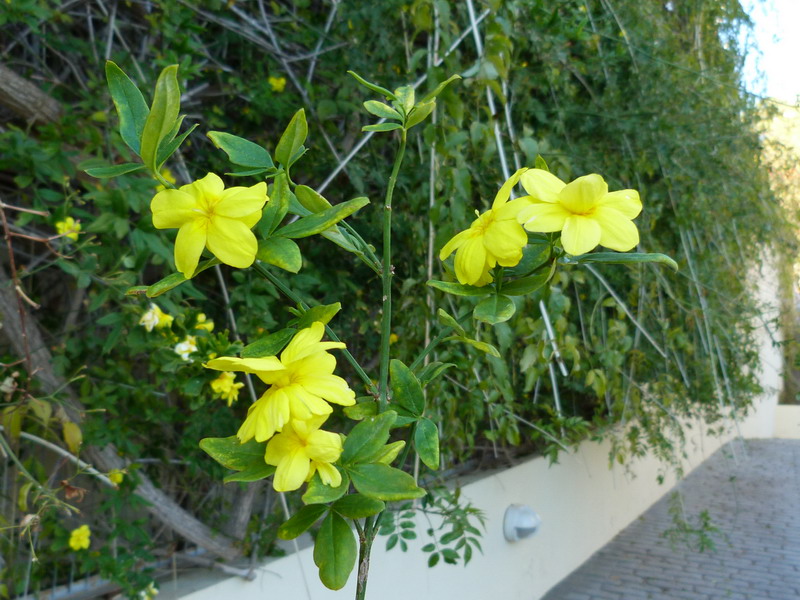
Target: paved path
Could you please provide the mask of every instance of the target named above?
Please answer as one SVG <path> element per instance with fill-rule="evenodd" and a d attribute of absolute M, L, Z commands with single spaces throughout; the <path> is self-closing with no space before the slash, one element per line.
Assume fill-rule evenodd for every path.
<path fill-rule="evenodd" d="M 695 527 L 703 510 L 708 512 L 711 524 L 719 528 L 719 533 L 708 533 L 716 549 L 697 552 L 698 535 L 688 538 L 695 549 L 689 549 L 685 541 L 672 544 L 663 534 L 676 526 L 670 512 L 672 493 L 668 494 L 546 595 L 545 600 L 800 600 L 800 440 L 770 440 L 744 441 L 747 456 L 743 456 L 741 442 L 733 442 L 718 451 L 679 485 L 689 523 Z"/>

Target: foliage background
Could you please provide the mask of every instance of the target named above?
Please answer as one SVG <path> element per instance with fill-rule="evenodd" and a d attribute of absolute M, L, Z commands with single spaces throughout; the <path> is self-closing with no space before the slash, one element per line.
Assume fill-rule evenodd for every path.
<path fill-rule="evenodd" d="M 97 571 L 130 593 L 144 588 L 159 571 L 159 560 L 192 550 L 164 524 L 149 520 L 133 492 L 138 472 L 145 474 L 198 518 L 238 540 L 243 553 L 256 557 L 271 551 L 281 513 L 267 487 L 222 487 L 220 468 L 196 448 L 200 437 L 232 435 L 247 410 L 245 396 L 231 408 L 212 396 L 203 359 L 237 348 L 226 311 L 226 293 L 243 341 L 281 327 L 291 316 L 276 291 L 247 272 L 209 272 L 157 301 L 176 321 L 171 329 L 150 333 L 136 325 L 147 303 L 124 295 L 128 286 L 152 283 L 171 271 L 171 239 L 153 228 L 148 208 L 156 183 L 137 175 L 99 182 L 82 175 L 75 165 L 91 155 L 122 163 L 130 158 L 115 129 L 116 118 L 104 82 L 103 61 L 112 58 L 135 79 L 147 96 L 161 68 L 179 62 L 188 124 L 200 124 L 170 168 L 181 183 L 230 167 L 202 132 L 214 129 L 241 135 L 272 149 L 293 112 L 304 106 L 310 122 L 309 154 L 293 168 L 293 179 L 321 191 L 334 203 L 365 194 L 374 201 L 352 221 L 368 241 L 379 247 L 380 203 L 392 156 L 392 134 L 372 137 L 330 182 L 329 176 L 358 143 L 369 118 L 359 105 L 370 96 L 343 72 L 348 68 L 391 89 L 426 75 L 421 91 L 457 72 L 465 78 L 442 94 L 434 123 L 411 131 L 408 161 L 395 193 L 397 356 L 410 360 L 437 328 L 434 305 L 460 315 L 467 306 L 425 288 L 427 278 L 448 278 L 435 253 L 452 234 L 469 224 L 474 209 L 486 209 L 503 179 L 495 126 L 512 171 L 542 155 L 565 181 L 592 171 L 605 175 L 612 189 L 637 188 L 645 204 L 638 222 L 644 251 L 669 253 L 682 265 L 677 275 L 650 266 L 560 270 L 552 294 L 520 300 L 513 322 L 469 333 L 500 348 L 501 360 L 455 342 L 440 347 L 434 359 L 457 365 L 428 389 L 440 415 L 444 470 L 500 465 L 532 450 L 552 456 L 587 436 L 613 436 L 615 461 L 654 451 L 668 468 L 679 468 L 681 423 L 717 429 L 733 426 L 728 411 L 743 414 L 758 389 L 751 331 L 756 314 L 746 277 L 760 262 L 766 241 L 780 252 L 794 252 L 794 241 L 761 159 L 760 102 L 743 92 L 738 30 L 748 24 L 738 1 L 493 0 L 474 3 L 483 54 L 470 33 L 449 53 L 471 22 L 469 3 L 438 0 L 221 2 L 187 3 L 170 0 L 99 3 L 45 0 L 18 0 L 0 5 L 1 63 L 41 88 L 64 107 L 58 120 L 34 123 L 4 108 L 0 140 L 0 196 L 5 203 L 47 212 L 48 217 L 6 210 L 10 231 L 40 238 L 54 235 L 54 224 L 68 215 L 81 220 L 83 233 L 77 243 L 13 238 L 13 253 L 26 295 L 42 306 L 32 314 L 54 356 L 55 372 L 70 381 L 87 410 L 81 426 L 84 447 L 114 443 L 130 473 L 118 490 L 99 488 L 72 463 L 18 437 L 21 430 L 66 446 L 58 410 L 65 398 L 43 392 L 8 345 L 4 355 L 4 424 L 9 441 L 35 479 L 64 499 L 63 479 L 89 490 L 78 515 L 65 516 L 54 501 L 28 487 L 18 468 L 6 462 L 3 473 L 0 581 L 7 596 L 42 589 Z M 309 300 L 344 304 L 333 324 L 357 358 L 373 357 L 378 341 L 380 282 L 371 270 L 316 237 L 303 244 L 304 268 L 290 285 Z M 538 301 L 545 304 L 568 375 L 551 377 L 552 353 Z M 69 530 L 86 521 L 93 527 L 93 546 L 81 555 L 65 549 Z M 171 349 L 188 333 L 200 339 L 195 361 L 183 362 Z M 19 538 L 19 519 L 36 512 L 40 527 Z M 214 333 L 195 330 L 199 312 L 216 322 Z M 353 386 L 357 381 L 344 361 L 338 362 Z"/>

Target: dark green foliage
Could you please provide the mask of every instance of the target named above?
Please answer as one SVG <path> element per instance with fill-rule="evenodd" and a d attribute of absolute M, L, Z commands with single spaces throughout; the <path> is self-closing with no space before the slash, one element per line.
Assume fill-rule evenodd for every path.
<path fill-rule="evenodd" d="M 149 300 L 124 294 L 132 286 L 151 286 L 171 274 L 174 233 L 154 230 L 148 207 L 158 183 L 137 171 L 109 180 L 86 179 L 73 165 L 93 156 L 118 167 L 137 160 L 129 147 L 133 122 L 121 134 L 104 73 L 105 51 L 132 78 L 150 107 L 153 87 L 162 68 L 177 63 L 185 131 L 198 124 L 168 166 L 182 184 L 211 172 L 273 171 L 273 162 L 290 165 L 298 196 L 283 191 L 287 174 L 269 181 L 277 215 L 258 226 L 279 236 L 262 254 L 281 269 L 293 290 L 312 305 L 343 304 L 332 326 L 375 378 L 381 287 L 366 248 L 349 255 L 334 244 L 354 248 L 350 229 L 304 237 L 372 199 L 347 221 L 371 246 L 380 247 L 380 213 L 396 132 L 378 133 L 336 175 L 328 179 L 377 116 L 393 116 L 375 100 L 385 100 L 345 73 L 349 69 L 391 91 L 426 76 L 415 96 L 421 97 L 456 72 L 464 78 L 440 90 L 435 111 L 409 132 L 408 160 L 394 194 L 395 308 L 393 355 L 411 367 L 426 396 L 404 398 L 406 426 L 424 413 L 426 426 L 415 442 L 425 449 L 425 463 L 449 468 L 473 457 L 491 462 L 512 446 L 557 458 L 560 450 L 591 435 L 614 435 L 614 461 L 651 452 L 670 465 L 681 455 L 680 419 L 700 416 L 714 428 L 727 426 L 727 406 L 743 412 L 759 388 L 754 377 L 753 305 L 746 282 L 767 241 L 782 249 L 793 245 L 760 160 L 759 103 L 740 89 L 738 30 L 747 23 L 737 0 L 662 2 L 580 0 L 494 0 L 476 4 L 491 10 L 479 26 L 486 51 L 480 56 L 469 36 L 446 57 L 444 53 L 470 24 L 465 3 L 431 0 L 341 3 L 326 33 L 329 3 L 281 0 L 266 4 L 280 52 L 255 23 L 261 18 L 248 3 L 118 2 L 112 36 L 102 5 L 66 5 L 53 1 L 2 4 L 0 27 L 5 65 L 40 86 L 67 107 L 58 123 L 33 125 L 11 117 L 0 132 L 0 195 L 6 203 L 48 212 L 48 216 L 6 211 L 12 225 L 26 235 L 51 237 L 56 222 L 72 215 L 83 224 L 79 241 L 51 240 L 49 246 L 15 237 L 14 250 L 26 293 L 44 308 L 36 313 L 59 373 L 69 378 L 89 412 L 82 432 L 86 446 L 110 443 L 164 488 L 178 493 L 205 523 L 222 526 L 239 496 L 217 484 L 227 472 L 196 447 L 200 438 L 233 436 L 247 411 L 247 387 L 230 409 L 208 387 L 217 374 L 200 366 L 211 356 L 279 349 L 292 316 L 275 288 L 251 272 L 212 267 L 155 300 L 175 320 L 170 328 L 148 332 L 137 324 Z M 509 164 L 546 166 L 565 181 L 592 171 L 606 176 L 611 189 L 637 188 L 643 199 L 640 252 L 668 254 L 681 266 L 677 275 L 656 265 L 591 265 L 605 282 L 577 264 L 549 270 L 546 237 L 535 233 L 522 264 L 506 273 L 517 280 L 501 290 L 460 288 L 436 254 L 448 239 L 488 207 L 504 180 L 493 126 L 497 121 Z M 140 574 L 157 546 L 181 542 L 144 535 L 161 527 L 146 523 L 139 508 L 125 508 L 136 471 L 119 492 L 91 490 L 101 501 L 90 509 L 96 550 L 116 541 L 117 563 L 106 554 L 80 556 L 81 568 L 113 579 L 131 594 L 148 583 Z M 44 514 L 29 590 L 36 591 L 63 581 L 68 524 L 53 510 Z M 448 516 L 431 551 L 431 563 L 468 560 L 476 543 L 473 514 L 449 501 L 434 509 Z M 334 587 L 355 556 L 341 517 L 332 511 L 323 523 L 329 551 L 317 557 Z M 28 552 L 10 528 L 0 540 L 10 593 L 23 593 Z M 244 548 L 269 552 L 276 530 L 254 517 Z M 428 333 L 433 337 L 446 330 L 447 337 L 430 356 L 433 367 L 411 365 Z M 282 225 L 280 219 L 293 202 L 332 212 Z M 58 442 L 59 430 L 30 415 L 23 417 L 24 430 Z M 555 351 L 539 307 L 544 305 L 567 377 L 555 362 L 556 391 L 548 364 Z M 194 361 L 183 361 L 172 348 L 187 335 L 198 336 Z M 377 468 L 354 466 L 351 479 L 368 494 Z M 417 535 L 400 517 L 388 539 L 391 546 Z M 346 490 L 329 491 L 316 480 L 311 485 L 316 502 L 335 502 Z M 338 369 L 361 397 L 369 393 L 341 357 Z M 241 343 L 233 341 L 221 280 L 227 288 Z M 213 334 L 196 327 L 201 311 L 217 324 Z M 27 408 L 28 396 L 16 392 L 6 404 Z M 227 180 L 230 185 L 253 185 L 262 175 Z M 60 466 L 55 481 L 76 476 L 72 466 Z M 489 113 L 486 89 L 493 91 L 499 113 Z M 41 465 L 33 471 L 42 482 L 54 476 Z M 149 161 L 158 163 L 158 142 L 150 141 Z M 486 323 L 454 317 L 474 310 Z M 338 538 L 347 540 L 343 556 L 332 548 Z M 507 129 L 503 102 L 509 101 L 512 130 Z M 438 318 L 430 306 L 444 308 L 449 318 Z M 38 462 L 32 451 L 21 450 L 26 461 Z M 283 92 L 269 78 L 287 80 Z M 434 452 L 434 428 L 442 445 Z M 60 396 L 46 399 L 58 410 Z M 283 63 L 286 54 L 306 57 Z"/>

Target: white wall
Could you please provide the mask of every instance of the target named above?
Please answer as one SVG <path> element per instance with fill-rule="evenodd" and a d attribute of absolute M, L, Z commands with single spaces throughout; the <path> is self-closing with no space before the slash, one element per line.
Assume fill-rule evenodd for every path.
<path fill-rule="evenodd" d="M 428 524 L 420 521 L 417 530 L 423 537 L 405 554 L 396 549 L 386 554 L 383 538 L 378 538 L 374 549 L 367 597 L 376 600 L 413 599 L 504 600 L 532 600 L 539 598 L 672 488 L 675 480 L 670 478 L 661 486 L 655 481 L 662 465 L 652 457 L 637 460 L 624 467 L 608 465 L 609 443 L 583 442 L 574 453 L 561 455 L 559 464 L 550 467 L 545 459 L 535 458 L 506 470 L 484 475 L 463 487 L 462 495 L 487 513 L 487 529 L 481 541 L 484 553 L 475 555 L 468 568 L 441 564 L 430 570 L 426 565 L 426 555 L 418 549 L 429 541 L 423 536 Z M 160 599 L 202 600 L 283 598 L 318 600 L 354 597 L 354 575 L 345 589 L 336 593 L 326 589 L 319 582 L 310 547 L 298 553 L 268 562 L 258 569 L 255 582 L 233 577 L 224 578 L 208 572 L 162 584 Z M 762 360 L 759 374 L 766 390 L 747 417 L 737 424 L 729 421 L 725 437 L 712 439 L 699 433 L 700 427 L 694 427 L 687 444 L 686 474 L 739 432 L 746 438 L 772 437 L 775 428 L 777 400 L 781 384 L 782 355 L 768 332 L 761 329 Z M 543 518 L 540 530 L 533 538 L 514 543 L 505 542 L 502 532 L 503 515 L 509 503 L 528 504 Z M 778 434 L 800 437 L 800 407 L 781 407 L 777 415 Z M 757 294 L 765 303 L 777 299 L 774 273 L 767 269 Z M 765 322 L 769 322 L 770 310 L 765 310 Z"/>

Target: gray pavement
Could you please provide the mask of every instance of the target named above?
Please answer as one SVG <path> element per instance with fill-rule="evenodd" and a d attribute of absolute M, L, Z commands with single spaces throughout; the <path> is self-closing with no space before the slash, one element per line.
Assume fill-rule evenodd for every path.
<path fill-rule="evenodd" d="M 547 594 L 542 600 L 800 600 L 800 440 L 768 440 L 733 441 L 718 451 L 675 488 L 680 491 L 684 510 L 680 510 L 680 500 L 669 493 Z M 676 513 L 685 515 L 687 526 L 682 528 L 673 518 Z M 697 550 L 703 541 L 713 543 L 714 549 Z M 701 516 L 707 510 L 706 528 Z"/>

